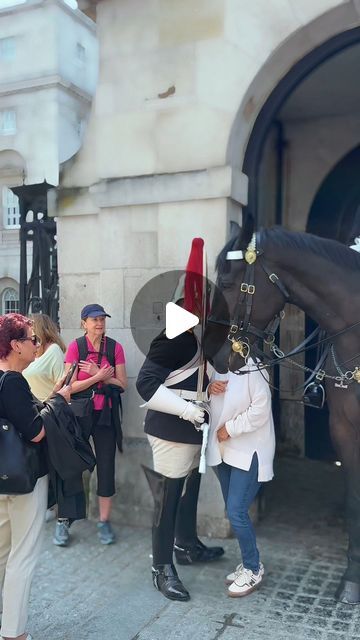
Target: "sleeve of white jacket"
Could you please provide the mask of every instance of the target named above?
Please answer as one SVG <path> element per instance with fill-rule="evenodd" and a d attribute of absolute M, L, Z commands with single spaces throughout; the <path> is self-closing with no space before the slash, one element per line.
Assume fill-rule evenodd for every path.
<path fill-rule="evenodd" d="M 225 423 L 226 429 L 230 437 L 236 437 L 243 433 L 247 433 L 255 431 L 265 425 L 269 420 L 271 409 L 271 392 L 267 381 L 263 376 L 265 372 L 255 372 L 249 374 L 250 404 L 248 408 L 242 413 L 238 415 L 235 419 L 229 420 Z"/>

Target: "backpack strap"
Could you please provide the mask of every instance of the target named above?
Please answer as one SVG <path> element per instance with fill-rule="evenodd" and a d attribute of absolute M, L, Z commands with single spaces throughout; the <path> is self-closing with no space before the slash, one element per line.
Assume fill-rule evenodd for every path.
<path fill-rule="evenodd" d="M 88 348 L 87 341 L 85 335 L 76 339 L 76 342 L 78 347 L 79 357 L 79 361 L 83 360 L 85 361 L 88 355 Z"/>
<path fill-rule="evenodd" d="M 106 336 L 106 355 L 107 359 L 109 362 L 109 364 L 115 368 L 115 355 L 116 341 L 113 339 Z"/>
<path fill-rule="evenodd" d="M 111 366 L 115 367 L 115 355 L 116 341 L 113 339 L 106 336 L 106 356 L 108 361 Z M 88 346 L 87 341 L 85 335 L 76 339 L 79 355 L 79 360 L 86 360 L 88 353 Z"/>

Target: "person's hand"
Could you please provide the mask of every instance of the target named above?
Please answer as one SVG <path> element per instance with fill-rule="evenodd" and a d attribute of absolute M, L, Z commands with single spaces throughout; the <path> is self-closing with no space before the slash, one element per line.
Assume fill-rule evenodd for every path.
<path fill-rule="evenodd" d="M 222 442 L 226 440 L 230 437 L 226 429 L 226 426 L 224 425 L 217 430 L 217 438 L 219 442 Z"/>
<path fill-rule="evenodd" d="M 56 392 L 57 394 L 62 396 L 66 401 L 68 403 L 70 403 L 71 395 L 71 385 L 68 385 L 64 386 Z"/>
<path fill-rule="evenodd" d="M 182 419 L 187 420 L 191 422 L 196 426 L 196 424 L 202 424 L 204 421 L 204 409 L 193 403 L 188 401 L 185 409 L 179 417 Z"/>
<path fill-rule="evenodd" d="M 52 395 L 59 392 L 58 391 L 63 387 L 66 377 L 66 374 L 64 374 L 57 382 L 53 388 L 53 389 L 50 395 Z"/>
<path fill-rule="evenodd" d="M 78 365 L 80 371 L 81 371 L 91 376 L 92 376 L 96 375 L 99 371 L 99 369 L 98 365 L 91 361 L 85 361 L 81 360 Z"/>
<path fill-rule="evenodd" d="M 228 381 L 224 381 L 216 380 L 209 384 L 208 391 L 209 395 L 217 395 L 221 394 L 225 392 L 227 387 Z"/>
<path fill-rule="evenodd" d="M 115 372 L 113 367 L 109 366 L 105 366 L 105 367 L 100 368 L 96 374 L 96 377 L 98 381 L 105 381 L 108 379 L 113 377 Z"/>

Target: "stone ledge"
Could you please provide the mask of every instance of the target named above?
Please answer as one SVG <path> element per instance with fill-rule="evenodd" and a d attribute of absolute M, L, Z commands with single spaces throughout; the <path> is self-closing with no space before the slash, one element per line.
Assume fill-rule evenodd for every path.
<path fill-rule="evenodd" d="M 90 187 L 89 191 L 97 206 L 102 208 L 137 205 L 155 204 L 196 200 L 223 198 L 228 197 L 242 205 L 247 205 L 248 180 L 247 176 L 237 169 L 225 164 L 225 166 L 187 172 L 147 175 L 104 180 Z"/>

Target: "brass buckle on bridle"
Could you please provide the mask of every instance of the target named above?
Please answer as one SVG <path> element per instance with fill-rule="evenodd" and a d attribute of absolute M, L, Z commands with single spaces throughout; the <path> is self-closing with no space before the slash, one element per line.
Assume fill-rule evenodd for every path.
<path fill-rule="evenodd" d="M 242 293 L 246 293 L 252 295 L 256 294 L 255 293 L 255 285 L 250 284 L 243 282 L 242 284 L 241 282 L 240 290 Z"/>

